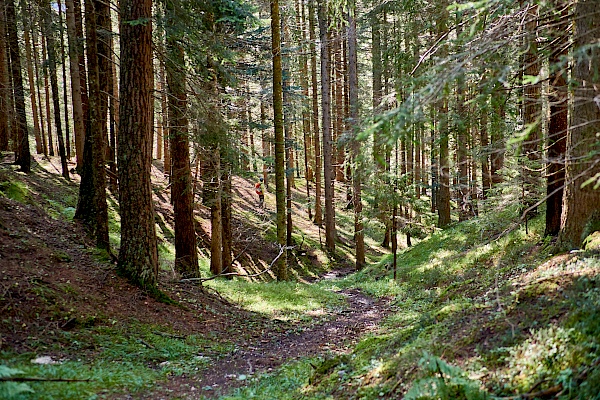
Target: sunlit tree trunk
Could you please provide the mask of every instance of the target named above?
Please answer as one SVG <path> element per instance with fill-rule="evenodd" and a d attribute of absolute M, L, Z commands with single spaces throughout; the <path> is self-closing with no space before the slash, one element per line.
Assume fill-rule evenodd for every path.
<path fill-rule="evenodd" d="M 57 135 L 59 155 L 61 160 L 62 176 L 66 179 L 70 179 L 66 156 L 66 153 L 61 121 L 60 104 L 56 61 L 55 40 L 52 18 L 53 11 L 51 7 L 50 1 L 46 0 L 42 11 L 44 14 L 44 29 L 47 47 L 48 57 L 48 66 L 52 90 L 52 94 L 55 126 Z"/>
<path fill-rule="evenodd" d="M 574 98 L 573 111 L 567 136 L 566 171 L 565 186 L 559 243 L 566 248 L 579 248 L 587 235 L 600 228 L 600 190 L 593 188 L 598 184 L 600 175 L 600 159 L 597 154 L 600 149 L 597 135 L 600 130 L 600 108 L 596 102 L 600 95 L 600 49 L 590 46 L 600 40 L 600 32 L 598 28 L 598 5 L 596 0 L 579 0 L 575 6 L 574 21 L 574 43 L 576 51 L 582 52 L 584 48 L 588 48 L 585 54 L 579 54 L 573 67 L 573 78 L 577 83 L 574 90 Z M 594 180 L 591 184 L 583 185 L 590 179 Z"/>
<path fill-rule="evenodd" d="M 279 0 L 271 0 L 271 19 L 272 41 L 273 73 L 273 104 L 274 120 L 275 142 L 275 167 L 276 205 L 277 215 L 276 219 L 277 233 L 277 242 L 282 247 L 286 245 L 286 226 L 285 173 L 285 151 L 283 117 L 283 82 L 281 44 L 281 26 L 279 4 Z M 287 280 L 287 257 L 285 251 L 277 261 L 275 270 L 275 274 L 278 280 Z"/>
<path fill-rule="evenodd" d="M 316 43 L 315 0 L 309 0 L 308 8 L 310 53 L 311 57 L 311 76 L 312 98 L 312 120 L 314 144 L 314 150 L 315 168 L 314 172 L 315 176 L 315 223 L 320 227 L 322 223 L 322 215 L 321 196 L 322 192 L 321 177 L 322 169 L 321 148 L 321 144 L 319 132 L 319 117 L 318 94 L 316 51 L 315 41 Z"/>
<path fill-rule="evenodd" d="M 71 82 L 71 92 L 73 108 L 73 115 L 75 142 L 76 160 L 77 170 L 80 171 L 83 164 L 83 149 L 85 134 L 85 130 L 83 109 L 81 93 L 81 83 L 80 70 L 78 61 L 79 57 L 78 51 L 77 34 L 76 30 L 74 4 L 73 0 L 65 0 L 66 4 L 66 17 L 68 38 L 69 50 L 69 55 Z"/>
<path fill-rule="evenodd" d="M 331 74 L 329 45 L 330 37 L 326 11 L 327 3 L 324 1 L 319 3 L 318 15 L 321 40 L 321 98 L 322 120 L 323 148 L 323 162 L 325 193 L 325 224 L 326 246 L 331 253 L 335 250 L 336 231 L 335 226 L 334 191 L 333 172 L 332 164 L 333 156 L 333 146 L 331 130 L 331 108 L 330 85 L 330 74 Z"/>
<path fill-rule="evenodd" d="M 557 48 L 550 56 L 550 93 L 549 97 L 550 115 L 548 128 L 547 161 L 546 177 L 547 183 L 546 198 L 546 215 L 545 236 L 551 235 L 556 236 L 560 230 L 562 207 L 565 179 L 565 159 L 568 125 L 568 92 L 566 76 L 567 72 L 566 67 L 561 65 L 562 60 L 567 58 L 566 44 L 567 40 L 566 33 L 561 28 L 558 32 L 559 38 Z M 561 8 L 558 25 L 566 30 L 568 22 L 568 3 L 558 1 L 555 5 Z"/>
<path fill-rule="evenodd" d="M 120 95 L 120 116 L 118 136 L 119 200 L 121 219 L 121 244 L 117 268 L 132 281 L 142 287 L 155 290 L 158 273 L 158 257 L 151 184 L 152 136 L 153 125 L 152 114 L 153 105 L 152 23 L 152 0 L 121 0 L 120 4 L 122 13 L 120 27 L 121 38 L 120 53 L 121 76 Z M 147 21 L 141 24 L 131 24 L 130 21 Z"/>
<path fill-rule="evenodd" d="M 44 78 L 45 106 L 47 129 L 48 149 L 48 153 L 51 157 L 55 155 L 54 140 L 52 133 L 52 122 L 50 92 L 50 84 L 48 63 L 44 60 L 48 59 L 46 40 L 45 42 L 43 35 L 40 39 L 42 50 L 42 67 Z M 40 25 L 42 22 L 40 20 Z"/>
<path fill-rule="evenodd" d="M 350 129 L 354 130 L 356 135 L 358 131 L 358 119 L 359 115 L 358 110 L 359 106 L 358 85 L 357 56 L 356 10 L 354 0 L 351 0 L 349 4 L 348 31 L 348 81 L 349 97 Z M 354 213 L 354 237 L 355 243 L 356 265 L 356 269 L 363 269 L 365 262 L 364 228 L 362 218 L 362 210 L 361 181 L 362 175 L 360 171 L 360 144 L 356 138 L 352 142 L 352 151 L 354 170 L 352 173 L 352 182 L 353 192 L 352 196 Z"/>
<path fill-rule="evenodd" d="M 233 273 L 232 247 L 233 245 L 232 218 L 232 181 L 231 166 L 222 159 L 222 167 L 223 173 L 222 184 L 223 188 L 221 197 L 222 215 L 222 264 L 223 272 L 228 273 Z M 231 279 L 232 275 L 227 277 Z"/>
<path fill-rule="evenodd" d="M 312 146 L 309 107 L 308 68 L 308 60 L 306 54 L 306 8 L 301 0 L 296 0 L 296 21 L 302 42 L 302 49 L 300 57 L 298 57 L 300 76 L 300 82 L 303 97 L 301 105 L 302 125 L 302 129 L 304 141 L 303 150 L 304 148 L 304 163 L 306 186 L 307 201 L 308 207 L 308 218 L 312 220 L 311 198 L 310 189 L 310 183 L 313 179 L 313 173 L 311 159 L 311 152 Z"/>

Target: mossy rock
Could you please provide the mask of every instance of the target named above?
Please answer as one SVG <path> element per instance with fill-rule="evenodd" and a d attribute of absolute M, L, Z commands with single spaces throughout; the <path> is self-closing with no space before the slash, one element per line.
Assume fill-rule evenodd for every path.
<path fill-rule="evenodd" d="M 320 365 L 316 366 L 312 365 L 314 369 L 313 375 L 310 377 L 309 382 L 310 384 L 314 384 L 321 380 L 325 376 L 330 374 L 335 368 L 342 364 L 348 364 L 350 360 L 348 356 L 343 355 L 337 357 L 325 359 Z"/>
<path fill-rule="evenodd" d="M 588 251 L 600 251 L 600 231 L 595 231 L 587 237 L 584 241 L 584 249 Z"/>

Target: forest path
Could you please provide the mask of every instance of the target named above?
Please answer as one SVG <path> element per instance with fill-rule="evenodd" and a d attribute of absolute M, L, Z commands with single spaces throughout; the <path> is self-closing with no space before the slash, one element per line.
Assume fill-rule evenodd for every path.
<path fill-rule="evenodd" d="M 324 322 L 318 322 L 312 325 L 298 329 L 288 329 L 283 332 L 276 329 L 267 329 L 262 332 L 258 330 L 251 341 L 239 346 L 235 350 L 224 357 L 216 360 L 203 375 L 180 377 L 175 377 L 164 383 L 153 392 L 142 397 L 146 399 L 185 398 L 195 399 L 202 398 L 217 398 L 230 392 L 234 389 L 243 386 L 250 376 L 272 371 L 286 362 L 300 358 L 328 354 L 347 354 L 362 336 L 377 329 L 381 320 L 389 313 L 389 298 L 374 299 L 355 289 L 346 289 L 339 292 L 346 298 L 346 306 L 330 312 Z M 344 274 L 345 271 L 332 271 L 322 278 L 331 279 Z"/>

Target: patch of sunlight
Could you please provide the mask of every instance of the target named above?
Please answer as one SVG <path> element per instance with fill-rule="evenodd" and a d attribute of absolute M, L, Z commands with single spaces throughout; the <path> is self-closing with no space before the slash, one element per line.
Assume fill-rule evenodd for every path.
<path fill-rule="evenodd" d="M 518 386 L 528 387 L 532 385 L 542 377 L 556 375 L 570 366 L 571 362 L 571 358 L 576 350 L 577 339 L 575 330 L 551 326 L 551 327 L 537 330 L 532 332 L 531 336 L 523 342 L 509 349 L 509 355 L 507 362 L 510 372 L 506 378 L 510 380 L 513 385 Z"/>
<path fill-rule="evenodd" d="M 326 315 L 327 314 L 324 309 L 320 308 L 322 309 L 310 310 L 306 312 L 305 311 L 305 315 L 313 317 L 317 317 Z"/>

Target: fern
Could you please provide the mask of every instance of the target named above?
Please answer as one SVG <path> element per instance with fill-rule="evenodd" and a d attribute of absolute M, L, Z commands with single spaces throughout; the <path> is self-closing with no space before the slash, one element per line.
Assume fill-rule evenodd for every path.
<path fill-rule="evenodd" d="M 12 382 L 6 381 L 8 382 L 0 382 L 0 399 L 11 399 L 16 398 L 21 394 L 26 393 L 30 393 L 34 392 L 29 385 L 22 383 Z M 4 365 L 0 365 L 0 378 L 10 378 L 23 372 L 19 370 L 10 368 Z"/>
<path fill-rule="evenodd" d="M 457 367 L 449 364 L 437 357 L 425 353 L 419 363 L 427 375 L 424 378 L 417 380 L 406 394 L 404 400 L 427 400 L 431 399 L 440 400 L 485 400 L 489 399 L 489 395 L 485 392 L 481 390 L 479 382 L 469 378 L 464 371 Z"/>

